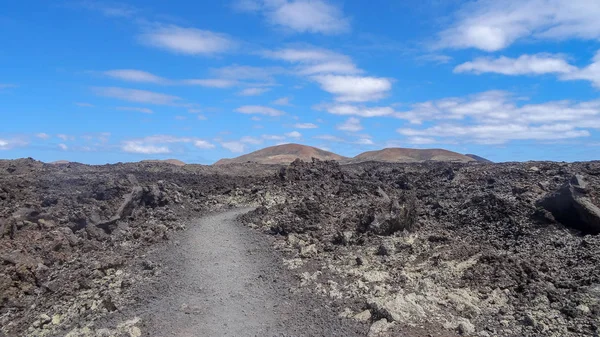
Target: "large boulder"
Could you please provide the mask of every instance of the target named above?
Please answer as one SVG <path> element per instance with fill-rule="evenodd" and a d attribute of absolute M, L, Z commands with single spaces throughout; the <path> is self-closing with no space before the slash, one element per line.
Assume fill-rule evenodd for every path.
<path fill-rule="evenodd" d="M 387 203 L 379 204 L 368 209 L 360 221 L 358 230 L 361 232 L 371 232 L 377 235 L 388 236 L 396 232 L 404 230 L 414 230 L 417 222 L 417 212 L 416 201 L 413 195 L 404 198 L 401 203 L 394 199 Z"/>
<path fill-rule="evenodd" d="M 589 191 L 586 183 L 582 175 L 575 175 L 557 191 L 547 196 L 538 202 L 538 205 L 551 212 L 555 219 L 565 226 L 579 230 L 585 234 L 600 234 L 600 208 L 594 204 L 588 196 Z"/>

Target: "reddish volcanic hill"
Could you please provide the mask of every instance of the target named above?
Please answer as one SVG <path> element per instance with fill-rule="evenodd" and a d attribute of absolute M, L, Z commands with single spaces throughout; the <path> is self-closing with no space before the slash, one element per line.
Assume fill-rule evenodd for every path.
<path fill-rule="evenodd" d="M 320 160 L 332 160 L 341 161 L 348 158 L 336 154 L 313 147 L 297 144 L 285 144 L 266 148 L 232 159 L 221 159 L 213 165 L 221 165 L 235 163 L 240 163 L 253 162 L 261 164 L 288 164 L 299 158 L 304 161 L 309 161 L 313 158 L 316 158 Z"/>
<path fill-rule="evenodd" d="M 431 161 L 462 162 L 472 162 L 476 160 L 465 155 L 450 151 L 441 149 L 420 149 L 398 148 L 387 148 L 381 150 L 362 153 L 355 157 L 349 160 L 349 163 L 356 163 L 370 161 L 404 163 Z"/>
<path fill-rule="evenodd" d="M 166 163 L 171 164 L 177 166 L 185 166 L 186 164 L 186 163 L 176 159 L 167 159 L 165 160 L 144 160 L 141 162 L 152 163 Z"/>

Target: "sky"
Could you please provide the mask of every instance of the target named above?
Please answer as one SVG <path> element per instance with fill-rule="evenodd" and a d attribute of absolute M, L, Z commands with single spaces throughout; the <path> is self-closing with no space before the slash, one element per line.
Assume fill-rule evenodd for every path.
<path fill-rule="evenodd" d="M 132 0 L 120 2 L 83 0 L 3 1 L 0 6 L 0 158 L 32 157 L 44 161 L 66 160 L 95 164 L 174 158 L 190 163 L 208 164 L 278 144 L 302 143 L 349 156 L 386 147 L 437 148 L 480 155 L 496 162 L 537 160 L 580 161 L 600 159 L 600 0 L 396 0 L 253 0 L 187 1 Z"/>

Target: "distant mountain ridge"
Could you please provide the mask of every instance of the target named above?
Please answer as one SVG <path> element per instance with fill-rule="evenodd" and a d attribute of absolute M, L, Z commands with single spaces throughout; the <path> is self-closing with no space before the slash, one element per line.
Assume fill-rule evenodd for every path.
<path fill-rule="evenodd" d="M 474 154 L 464 154 L 467 156 L 474 159 L 479 162 L 486 163 L 493 163 L 492 161 Z"/>
<path fill-rule="evenodd" d="M 236 163 L 243 163 L 252 162 L 262 164 L 288 164 L 299 158 L 304 161 L 309 161 L 313 158 L 316 158 L 320 160 L 328 160 L 343 161 L 347 159 L 347 158 L 331 152 L 309 146 L 297 144 L 284 144 L 282 145 L 268 147 L 236 158 L 228 159 L 222 159 L 216 162 L 214 165 L 222 165 Z"/>
<path fill-rule="evenodd" d="M 150 159 L 152 160 L 143 160 L 140 162 L 147 163 L 164 163 L 171 164 L 177 166 L 185 166 L 186 164 L 185 162 L 175 159 L 158 160 L 154 160 Z"/>
<path fill-rule="evenodd" d="M 342 164 L 349 164 L 373 161 L 377 162 L 400 163 L 410 163 L 430 161 L 449 162 L 459 162 L 463 163 L 472 162 L 485 162 L 487 159 L 473 155 L 466 155 L 451 151 L 442 149 L 421 149 L 399 148 L 388 148 L 380 150 L 364 152 L 352 158 L 345 157 L 337 154 L 314 147 L 298 144 L 285 144 L 266 148 L 244 155 L 230 159 L 221 159 L 213 165 L 237 164 L 250 162 L 261 164 L 288 164 L 297 159 L 305 161 L 310 161 L 313 157 L 322 160 L 332 160 L 340 162 Z"/>
<path fill-rule="evenodd" d="M 357 163 L 371 161 L 397 163 L 408 163 L 430 161 L 453 162 L 473 162 L 477 160 L 465 155 L 451 151 L 442 149 L 421 149 L 399 148 L 386 148 L 381 150 L 365 152 L 358 155 L 348 161 L 348 163 Z"/>

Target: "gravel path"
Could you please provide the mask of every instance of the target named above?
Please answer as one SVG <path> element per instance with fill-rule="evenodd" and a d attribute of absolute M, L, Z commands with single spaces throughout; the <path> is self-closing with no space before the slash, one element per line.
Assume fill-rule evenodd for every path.
<path fill-rule="evenodd" d="M 140 315 L 145 323 L 144 334 L 148 336 L 180 336 L 184 337 L 209 336 L 366 336 L 367 327 L 348 320 L 340 320 L 336 315 L 342 309 L 330 307 L 328 303 L 305 292 L 291 293 L 290 286 L 298 283 L 282 265 L 281 258 L 272 248 L 269 237 L 238 224 L 235 219 L 248 209 L 230 211 L 206 217 L 186 231 L 179 244 L 168 248 L 161 258 L 161 262 L 166 268 L 155 294 L 149 294 L 153 299 Z"/>

